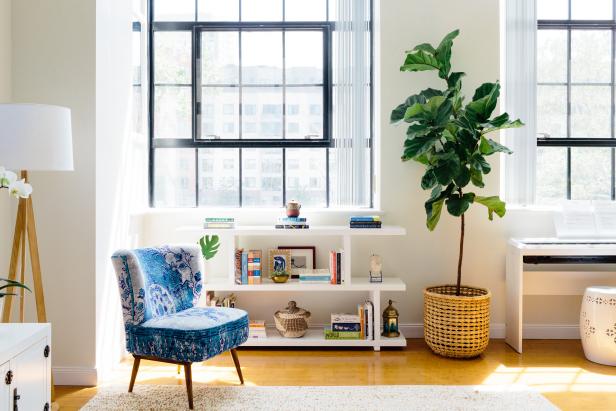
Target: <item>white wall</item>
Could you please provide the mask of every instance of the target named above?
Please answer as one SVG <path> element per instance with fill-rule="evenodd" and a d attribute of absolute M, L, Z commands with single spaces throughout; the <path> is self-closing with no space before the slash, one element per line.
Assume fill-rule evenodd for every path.
<path fill-rule="evenodd" d="M 482 82 L 498 80 L 500 71 L 499 13 L 498 2 L 493 0 L 435 0 L 428 2 L 417 0 L 380 0 L 380 38 L 378 42 L 380 61 L 377 96 L 380 101 L 380 130 L 381 206 L 385 213 L 384 222 L 407 227 L 407 238 L 356 240 L 353 255 L 354 272 L 367 274 L 368 256 L 374 253 L 382 255 L 384 262 L 384 273 L 402 277 L 408 285 L 407 293 L 391 295 L 400 310 L 402 325 L 422 324 L 422 291 L 425 286 L 455 282 L 458 253 L 459 221 L 444 213 L 438 228 L 430 234 L 425 226 L 424 202 L 429 194 L 420 189 L 420 179 L 423 173 L 419 165 L 399 161 L 405 130 L 401 127 L 391 126 L 388 121 L 391 110 L 408 96 L 428 87 L 443 87 L 435 72 L 403 73 L 399 71 L 406 50 L 417 44 L 425 42 L 438 43 L 445 34 L 457 28 L 462 32 L 453 45 L 453 69 L 468 73 L 464 80 L 464 91 L 470 95 Z M 486 287 L 493 291 L 492 323 L 502 331 L 504 320 L 504 272 L 506 239 L 511 236 L 548 236 L 553 234 L 550 214 L 543 212 L 533 213 L 510 211 L 503 220 L 487 221 L 487 211 L 481 206 L 475 206 L 467 215 L 466 243 L 463 278 L 465 284 Z M 253 316 L 271 321 L 272 307 L 282 307 L 291 296 L 312 312 L 315 323 L 327 322 L 328 314 L 334 310 L 351 310 L 363 295 L 344 295 L 334 301 L 324 301 L 321 295 L 239 294 L 239 304 L 248 308 Z M 200 210 L 150 212 L 144 219 L 144 244 L 151 245 L 175 241 L 194 241 L 198 239 L 174 231 L 179 225 L 199 225 L 205 213 Z M 548 300 L 564 303 L 558 311 L 548 312 L 544 297 L 527 298 L 527 323 L 576 322 L 579 303 L 575 298 Z M 348 213 L 308 214 L 311 224 L 347 224 Z M 499 194 L 499 160 L 496 156 L 491 159 L 494 169 L 487 179 L 487 189 L 482 194 Z M 239 222 L 245 224 L 274 221 L 279 212 L 261 212 L 253 217 L 241 216 Z M 295 244 L 320 245 L 317 251 L 323 267 L 325 252 L 337 245 L 326 239 L 315 239 L 312 243 L 299 240 Z M 244 242 L 244 246 L 265 249 L 279 245 L 281 240 L 272 239 L 265 242 Z M 218 265 L 215 261 L 209 265 L 209 274 L 217 271 Z M 220 262 L 225 260 L 224 252 L 215 259 Z"/>
<path fill-rule="evenodd" d="M 11 48 L 11 0 L 0 0 L 0 103 L 7 103 L 11 102 Z M 14 218 L 11 201 L 4 190 L 0 194 L 0 222 L 2 222 L 2 229 L 0 229 L 0 269 L 0 273 L 4 274 L 8 268 L 10 252 L 10 246 L 12 239 L 12 229 L 14 225 Z M 0 275 L 1 278 L 7 275 Z"/>
<path fill-rule="evenodd" d="M 95 127 L 95 0 L 15 0 L 12 4 L 12 44 L 13 100 L 17 102 L 30 102 L 55 104 L 69 107 L 72 111 L 74 161 L 75 172 L 31 173 L 34 194 L 33 199 L 37 226 L 48 320 L 52 323 L 53 343 L 53 367 L 64 372 L 56 378 L 56 383 L 71 383 L 67 375 L 86 381 L 93 381 L 95 362 Z"/>

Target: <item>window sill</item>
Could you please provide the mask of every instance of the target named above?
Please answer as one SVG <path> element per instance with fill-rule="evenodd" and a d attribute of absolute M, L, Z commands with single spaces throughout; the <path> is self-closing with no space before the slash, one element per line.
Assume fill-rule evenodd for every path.
<path fill-rule="evenodd" d="M 180 213 L 184 215 L 199 216 L 225 216 L 241 218 L 244 217 L 251 218 L 262 216 L 269 216 L 271 215 L 280 216 L 284 215 L 285 208 L 281 207 L 277 208 L 260 208 L 256 207 L 252 208 L 247 207 L 241 208 L 214 208 L 202 207 L 200 208 L 148 208 L 134 214 L 134 216 L 141 216 L 172 215 Z M 379 215 L 381 216 L 385 214 L 383 210 L 372 208 L 302 208 L 301 215 L 314 216 Z"/>

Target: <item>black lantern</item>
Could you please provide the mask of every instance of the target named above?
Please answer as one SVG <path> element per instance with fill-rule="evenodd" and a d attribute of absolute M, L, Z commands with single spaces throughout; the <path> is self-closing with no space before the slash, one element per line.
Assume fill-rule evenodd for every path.
<path fill-rule="evenodd" d="M 383 320 L 383 331 L 381 335 L 385 337 L 391 338 L 400 337 L 399 326 L 399 314 L 397 309 L 393 307 L 393 301 L 389 299 L 389 304 L 384 311 L 382 316 Z"/>

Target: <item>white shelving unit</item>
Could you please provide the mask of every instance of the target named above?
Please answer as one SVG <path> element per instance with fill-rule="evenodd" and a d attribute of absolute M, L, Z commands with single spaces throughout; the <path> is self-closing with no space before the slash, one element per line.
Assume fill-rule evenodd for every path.
<path fill-rule="evenodd" d="M 351 254 L 352 238 L 358 236 L 405 236 L 406 232 L 405 228 L 394 226 L 384 226 L 380 229 L 352 229 L 346 226 L 319 226 L 308 229 L 278 229 L 268 226 L 244 226 L 231 229 L 205 229 L 198 227 L 180 227 L 180 231 L 195 233 L 202 235 L 219 235 L 223 247 L 234 251 L 238 246 L 240 237 L 256 236 L 267 237 L 285 237 L 332 236 L 341 237 L 343 254 L 342 285 L 320 284 L 300 284 L 296 279 L 283 284 L 276 284 L 266 278 L 264 271 L 263 283 L 255 285 L 235 285 L 234 260 L 234 253 L 230 251 L 227 262 L 227 272 L 225 276 L 214 277 L 204 283 L 204 291 L 252 292 L 365 292 L 375 306 L 374 324 L 375 330 L 381 330 L 381 292 L 402 292 L 406 290 L 406 284 L 399 278 L 384 275 L 383 283 L 370 283 L 367 277 L 353 276 Z M 267 329 L 268 338 L 248 340 L 244 345 L 249 346 L 272 347 L 373 347 L 376 352 L 382 347 L 406 347 L 406 340 L 402 334 L 397 338 L 386 338 L 377 333 L 374 340 L 326 340 L 322 329 L 310 329 L 303 338 L 282 338 L 275 329 Z M 266 267 L 267 257 L 264 251 L 263 266 Z"/>

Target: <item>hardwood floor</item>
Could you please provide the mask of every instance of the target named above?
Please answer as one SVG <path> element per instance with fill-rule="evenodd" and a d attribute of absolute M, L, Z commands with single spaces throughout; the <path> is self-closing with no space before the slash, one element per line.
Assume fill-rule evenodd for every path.
<path fill-rule="evenodd" d="M 586 361 L 579 340 L 526 340 L 524 344 L 525 352 L 519 356 L 501 340 L 493 340 L 483 357 L 470 360 L 452 360 L 433 355 L 422 340 L 412 339 L 406 349 L 375 352 L 368 350 L 294 350 L 242 349 L 238 352 L 246 385 L 388 385 L 392 384 L 477 385 L 523 384 L 536 388 L 562 410 L 616 410 L 616 367 L 603 366 Z M 233 385 L 239 382 L 231 355 L 227 353 L 193 367 L 193 384 Z M 178 376 L 176 366 L 142 361 L 135 390 L 141 384 L 183 384 L 183 374 Z M 84 405 L 96 392 L 96 388 L 57 386 L 56 399 L 62 410 L 75 410 Z M 109 384 L 126 383 L 127 389 L 132 365 L 132 359 L 121 365 Z"/>

